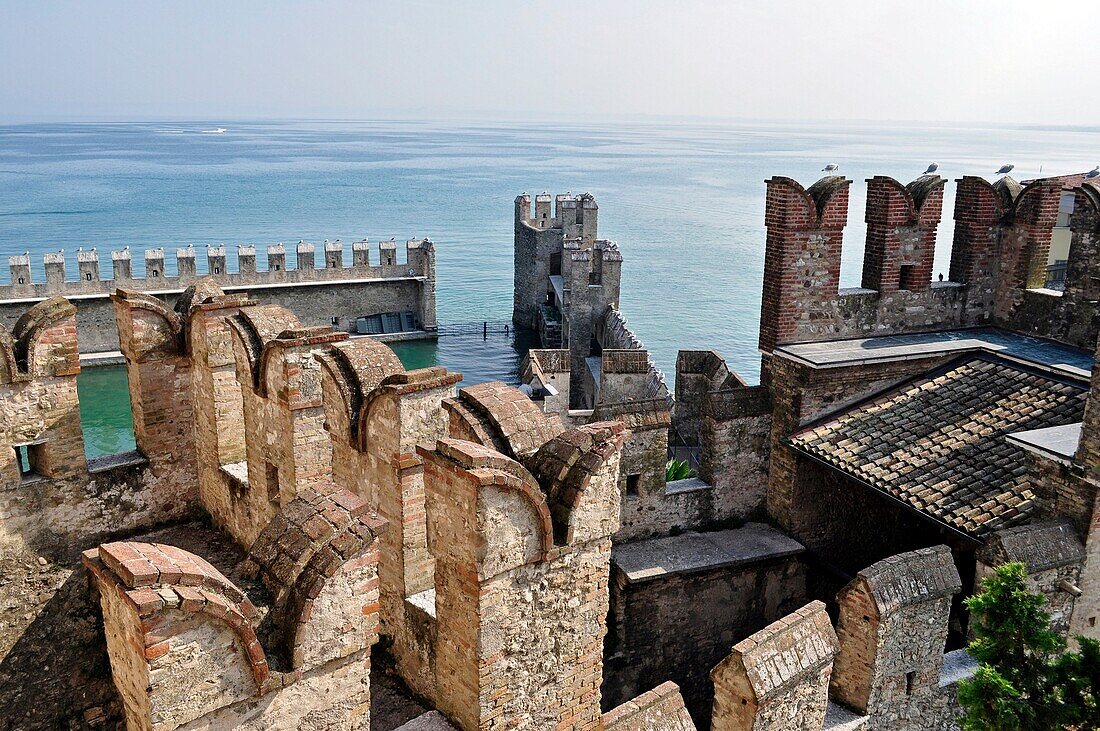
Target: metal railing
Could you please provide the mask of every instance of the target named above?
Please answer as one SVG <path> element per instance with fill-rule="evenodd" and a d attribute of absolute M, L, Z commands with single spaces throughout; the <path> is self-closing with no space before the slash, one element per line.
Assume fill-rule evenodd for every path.
<path fill-rule="evenodd" d="M 501 321 L 482 321 L 474 322 L 439 324 L 437 328 L 437 335 L 441 337 L 462 336 L 474 336 L 481 335 L 485 340 L 492 336 L 512 336 L 515 332 L 515 327 L 511 322 Z"/>

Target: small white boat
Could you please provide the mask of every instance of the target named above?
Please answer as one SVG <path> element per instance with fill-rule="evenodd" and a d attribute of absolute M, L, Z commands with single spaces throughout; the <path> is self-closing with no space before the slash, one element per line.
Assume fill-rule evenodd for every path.
<path fill-rule="evenodd" d="M 225 128 L 219 127 L 214 130 L 214 133 L 219 134 L 223 134 L 228 130 Z"/>

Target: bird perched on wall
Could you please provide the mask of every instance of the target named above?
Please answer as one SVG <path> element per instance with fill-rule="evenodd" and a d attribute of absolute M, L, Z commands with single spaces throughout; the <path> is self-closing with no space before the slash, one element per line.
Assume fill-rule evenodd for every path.
<path fill-rule="evenodd" d="M 823 172 L 827 172 L 831 173 L 839 171 L 839 165 L 835 163 L 828 163 L 822 170 Z"/>
<path fill-rule="evenodd" d="M 1085 177 L 1090 179 L 1100 177 L 1100 164 L 1086 174 Z"/>
<path fill-rule="evenodd" d="M 995 174 L 1002 175 L 1006 175 L 1014 169 L 1014 164 L 1004 164 L 1000 168 Z"/>
<path fill-rule="evenodd" d="M 924 174 L 927 175 L 936 173 L 938 169 L 938 163 L 933 162 L 929 165 Z"/>

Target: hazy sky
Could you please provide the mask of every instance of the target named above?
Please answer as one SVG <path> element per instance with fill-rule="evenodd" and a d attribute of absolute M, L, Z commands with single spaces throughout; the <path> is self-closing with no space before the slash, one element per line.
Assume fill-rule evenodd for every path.
<path fill-rule="evenodd" d="M 317 117 L 556 117 L 658 115 L 784 119 L 860 119 L 1027 122 L 1090 125 L 1100 123 L 1100 79 L 1089 67 L 1100 26 L 1095 3 L 1078 0 L 925 1 L 844 0 L 725 2 L 525 1 L 247 2 L 236 0 L 159 2 L 0 0 L 0 117 L 7 120 L 188 118 L 203 119 Z"/>

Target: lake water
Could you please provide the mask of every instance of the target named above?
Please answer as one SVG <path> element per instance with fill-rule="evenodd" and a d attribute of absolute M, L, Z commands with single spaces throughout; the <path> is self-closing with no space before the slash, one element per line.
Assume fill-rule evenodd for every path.
<path fill-rule="evenodd" d="M 949 180 L 965 174 L 991 175 L 1003 162 L 1015 162 L 1017 179 L 1092 169 L 1100 142 L 1100 128 L 1074 128 L 676 122 L 554 125 L 421 122 L 307 122 L 261 123 L 212 120 L 192 123 L 0 125 L 0 255 L 30 251 L 41 276 L 41 253 L 64 248 L 73 274 L 77 247 L 99 247 L 104 272 L 109 271 L 108 249 L 162 246 L 170 253 L 187 244 L 206 244 L 226 244 L 232 261 L 236 244 L 314 241 L 430 237 L 437 243 L 439 322 L 506 321 L 511 312 L 513 199 L 519 192 L 593 192 L 600 207 L 600 236 L 618 241 L 624 256 L 621 308 L 661 369 L 671 376 L 678 348 L 715 348 L 750 382 L 759 376 L 755 349 L 764 246 L 763 214 L 764 178 L 787 174 L 809 186 L 826 162 L 839 162 L 843 174 L 855 180 L 842 275 L 844 285 L 858 284 L 862 261 L 864 179 L 878 173 L 911 181 L 933 160 Z M 400 356 L 419 363 L 437 362 L 465 373 L 468 382 L 513 375 L 518 350 L 508 338 L 441 339 L 438 345 L 404 345 Z M 85 408 L 89 451 L 113 450 L 110 434 L 126 405 L 118 375 L 88 373 L 81 375 L 82 393 L 96 395 Z M 935 271 L 947 272 L 953 185 L 948 187 Z M 134 256 L 135 273 L 141 273 L 142 258 Z"/>

